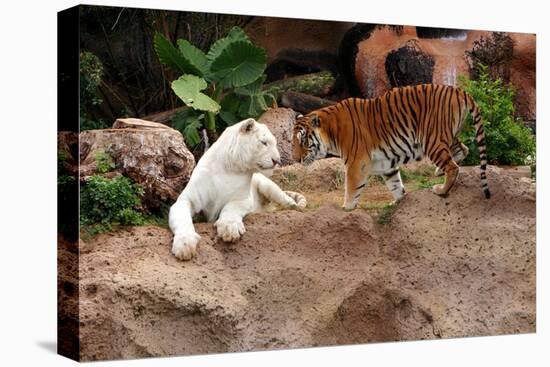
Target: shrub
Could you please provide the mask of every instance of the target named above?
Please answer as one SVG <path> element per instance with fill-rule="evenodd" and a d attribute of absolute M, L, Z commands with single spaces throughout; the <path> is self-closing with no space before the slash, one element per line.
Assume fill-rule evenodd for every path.
<path fill-rule="evenodd" d="M 101 224 L 106 230 L 110 230 L 112 222 L 123 225 L 137 225 L 142 224 L 144 220 L 142 214 L 136 210 L 141 204 L 140 197 L 143 193 L 143 187 L 134 183 L 128 178 L 121 175 L 111 179 L 96 175 L 90 177 L 86 184 L 81 186 L 80 193 L 80 221 L 82 226 Z"/>
<path fill-rule="evenodd" d="M 100 104 L 104 101 L 97 95 L 97 89 L 101 82 L 103 74 L 103 67 L 98 57 L 90 52 L 84 51 L 80 53 L 80 63 L 79 67 L 80 75 L 79 83 L 80 91 L 80 131 L 86 130 L 97 129 L 106 127 L 106 123 L 101 120 L 93 120 L 89 111 L 92 107 Z"/>
<path fill-rule="evenodd" d="M 204 127 L 214 137 L 226 127 L 248 117 L 257 118 L 275 99 L 270 93 L 262 89 L 265 78 L 264 72 L 267 64 L 267 57 L 265 49 L 254 45 L 242 29 L 234 26 L 225 38 L 220 39 L 212 44 L 209 51 L 205 53 L 185 39 L 179 39 L 176 47 L 160 33 L 154 35 L 154 47 L 161 63 L 175 71 L 179 77 L 171 83 L 172 91 L 190 108 L 178 114 L 174 120 L 174 127 L 182 132 L 188 145 L 192 147 L 200 142 L 199 130 Z"/>
<path fill-rule="evenodd" d="M 95 155 L 96 165 L 96 172 L 100 174 L 103 174 L 111 171 L 116 167 L 115 163 L 110 155 L 102 151 L 98 151 Z"/>
<path fill-rule="evenodd" d="M 459 78 L 462 88 L 468 92 L 476 102 L 480 110 L 482 116 L 486 138 L 488 162 L 492 164 L 511 165 L 523 165 L 527 163 L 528 157 L 535 155 L 535 140 L 530 130 L 522 124 L 520 120 L 514 117 L 514 89 L 508 85 L 504 85 L 501 79 L 492 80 L 489 76 L 486 65 L 479 65 L 479 80 L 468 80 L 463 77 Z M 475 137 L 475 129 L 470 115 L 468 116 L 461 133 L 461 139 L 470 150 L 469 154 L 462 164 L 469 165 L 479 165 L 479 153 Z"/>
<path fill-rule="evenodd" d="M 503 32 L 492 32 L 489 37 L 482 37 L 478 40 L 474 41 L 472 49 L 465 52 L 466 57 L 469 64 L 470 74 L 470 78 L 477 80 L 480 78 L 480 71 L 488 73 L 493 80 L 500 79 L 507 83 L 510 79 L 510 66 L 513 54 L 514 43 L 511 37 L 507 34 Z M 486 66 L 486 69 L 480 68 L 480 65 Z"/>

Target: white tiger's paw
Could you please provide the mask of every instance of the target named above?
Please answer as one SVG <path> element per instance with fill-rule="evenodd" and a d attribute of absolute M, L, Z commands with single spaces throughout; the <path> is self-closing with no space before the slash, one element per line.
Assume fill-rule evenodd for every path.
<path fill-rule="evenodd" d="M 172 248 L 172 252 L 174 256 L 181 260 L 191 260 L 195 255 L 196 257 L 197 246 L 200 240 L 200 237 L 197 233 L 193 232 L 188 234 L 178 235 L 174 236 Z"/>
<path fill-rule="evenodd" d="M 225 242 L 232 242 L 238 240 L 246 231 L 246 230 L 242 221 L 229 220 L 225 219 L 220 219 L 214 224 L 217 230 L 217 234 L 219 238 L 220 238 Z"/>
<path fill-rule="evenodd" d="M 306 200 L 305 196 L 299 193 L 291 191 L 285 191 L 286 194 L 293 200 L 290 204 L 289 206 L 291 207 L 295 207 L 301 209 L 302 209 L 306 208 L 307 204 L 307 200 Z"/>

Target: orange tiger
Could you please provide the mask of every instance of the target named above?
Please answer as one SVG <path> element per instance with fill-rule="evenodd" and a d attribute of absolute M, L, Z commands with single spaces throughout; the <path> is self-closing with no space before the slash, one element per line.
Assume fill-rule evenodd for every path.
<path fill-rule="evenodd" d="M 341 157 L 344 161 L 346 169 L 344 209 L 354 209 L 357 205 L 360 194 L 366 185 L 369 173 L 383 175 L 387 186 L 397 201 L 405 194 L 398 167 L 412 160 L 420 160 L 426 155 L 437 167 L 437 171 L 446 175 L 444 184 L 432 186 L 433 192 L 442 196 L 447 194 L 455 182 L 459 171 L 458 164 L 468 155 L 468 148 L 457 139 L 468 110 L 471 114 L 476 128 L 476 139 L 480 154 L 481 186 L 486 198 L 491 198 L 486 176 L 487 160 L 484 129 L 478 107 L 471 96 L 459 88 L 449 86 L 425 84 L 392 89 L 380 97 L 371 99 L 348 98 L 337 104 L 314 111 L 304 116 L 298 116 L 294 127 L 292 144 L 294 159 L 307 165 L 318 159 L 331 155 Z"/>

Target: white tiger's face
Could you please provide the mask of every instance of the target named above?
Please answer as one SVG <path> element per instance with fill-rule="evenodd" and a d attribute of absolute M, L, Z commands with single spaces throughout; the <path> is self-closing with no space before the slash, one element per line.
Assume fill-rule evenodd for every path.
<path fill-rule="evenodd" d="M 277 148 L 277 143 L 275 138 L 266 125 L 257 122 L 253 119 L 247 119 L 236 124 L 225 130 L 235 135 L 234 139 L 230 144 L 234 145 L 230 149 L 233 161 L 238 162 L 238 166 L 247 171 L 268 171 L 273 169 L 278 164 L 280 164 L 280 154 Z"/>

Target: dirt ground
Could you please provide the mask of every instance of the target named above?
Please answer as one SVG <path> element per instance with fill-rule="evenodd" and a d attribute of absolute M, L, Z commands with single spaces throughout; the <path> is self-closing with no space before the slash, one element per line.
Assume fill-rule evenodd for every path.
<path fill-rule="evenodd" d="M 181 355 L 425 339 L 535 332 L 535 186 L 530 179 L 513 177 L 489 166 L 488 178 L 493 197 L 489 200 L 483 199 L 477 169 L 463 169 L 455 186 L 447 198 L 437 197 L 427 189 L 413 190 L 395 206 L 387 206 L 392 197 L 382 184 L 375 180 L 365 192 L 359 209 L 347 213 L 340 208 L 343 199 L 341 167 L 328 161 L 307 169 L 292 166 L 276 173 L 275 178 L 286 190 L 302 186 L 310 205 L 305 211 L 278 210 L 250 215 L 245 220 L 247 232 L 239 242 L 230 245 L 217 241 L 211 224 L 200 223 L 195 226 L 202 238 L 197 258 L 189 262 L 178 261 L 170 252 L 171 234 L 168 229 L 157 227 L 134 227 L 96 236 L 81 249 L 79 269 L 81 359 L 92 360 Z M 59 256 L 67 255 L 62 247 Z"/>

